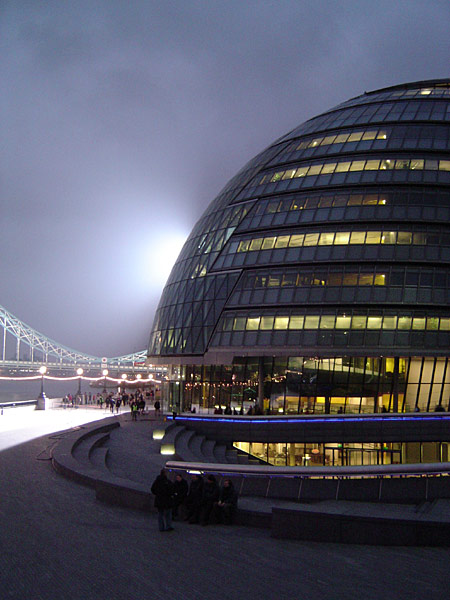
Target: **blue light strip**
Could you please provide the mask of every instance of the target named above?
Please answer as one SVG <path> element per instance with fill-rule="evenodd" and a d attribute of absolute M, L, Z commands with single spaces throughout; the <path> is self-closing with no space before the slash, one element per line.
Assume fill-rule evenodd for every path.
<path fill-rule="evenodd" d="M 414 414 L 409 415 L 389 416 L 365 416 L 367 415 L 337 417 L 333 416 L 323 417 L 316 417 L 312 416 L 306 417 L 289 417 L 280 418 L 275 416 L 271 418 L 254 418 L 250 416 L 243 416 L 239 418 L 229 417 L 227 418 L 216 416 L 195 417 L 187 415 L 177 415 L 176 420 L 180 420 L 207 422 L 211 422 L 264 424 L 269 423 L 273 424 L 278 423 L 299 423 L 303 424 L 312 423 L 338 422 L 342 423 L 349 422 L 360 422 L 364 421 L 375 422 L 398 421 L 420 421 L 439 420 L 450 421 L 450 414 L 425 414 L 418 415 Z M 167 415 L 167 420 L 174 420 L 173 416 Z"/>

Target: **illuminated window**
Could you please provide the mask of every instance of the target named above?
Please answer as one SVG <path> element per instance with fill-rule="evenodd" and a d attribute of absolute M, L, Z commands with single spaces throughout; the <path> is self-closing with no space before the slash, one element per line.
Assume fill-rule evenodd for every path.
<path fill-rule="evenodd" d="M 260 325 L 260 329 L 263 330 L 271 330 L 273 329 L 274 317 L 272 316 L 264 316 L 262 317 L 261 318 Z"/>
<path fill-rule="evenodd" d="M 377 273 L 374 278 L 374 285 L 383 286 L 387 285 L 386 284 L 386 275 Z"/>
<path fill-rule="evenodd" d="M 379 231 L 368 231 L 367 233 L 366 240 L 365 244 L 379 244 L 381 240 L 381 232 Z"/>
<path fill-rule="evenodd" d="M 323 165 L 323 167 L 321 173 L 322 175 L 327 174 L 333 173 L 335 171 L 337 164 L 338 163 L 330 163 Z"/>
<path fill-rule="evenodd" d="M 304 328 L 307 329 L 318 329 L 319 325 L 319 316 L 315 316 L 309 315 L 305 317 Z"/>
<path fill-rule="evenodd" d="M 380 160 L 367 160 L 364 169 L 367 170 L 379 170 L 380 166 Z"/>
<path fill-rule="evenodd" d="M 450 331 L 450 318 L 440 318 L 440 330 L 446 331 Z"/>
<path fill-rule="evenodd" d="M 360 171 L 364 170 L 365 160 L 361 161 L 353 161 L 351 164 L 350 171 Z"/>
<path fill-rule="evenodd" d="M 321 233 L 319 239 L 319 245 L 332 245 L 334 240 L 334 233 Z"/>
<path fill-rule="evenodd" d="M 304 320 L 304 316 L 291 316 L 289 324 L 289 329 L 303 329 Z"/>
<path fill-rule="evenodd" d="M 351 321 L 351 317 L 349 316 L 337 316 L 336 319 L 336 329 L 349 329 L 350 327 Z"/>
<path fill-rule="evenodd" d="M 240 241 L 237 251 L 240 252 L 244 252 L 248 251 L 250 244 L 250 240 L 244 240 Z"/>
<path fill-rule="evenodd" d="M 366 235 L 366 232 L 352 232 L 350 238 L 350 244 L 364 244 Z"/>
<path fill-rule="evenodd" d="M 351 134 L 350 135 L 348 139 L 348 142 L 360 141 L 362 137 L 362 132 L 355 132 Z"/>
<path fill-rule="evenodd" d="M 350 237 L 350 232 L 336 232 L 335 236 L 334 245 L 348 245 Z"/>
<path fill-rule="evenodd" d="M 260 249 L 262 244 L 263 239 L 262 238 L 252 239 L 249 247 L 249 251 L 255 251 Z"/>
<path fill-rule="evenodd" d="M 341 162 L 337 164 L 336 171 L 334 172 L 338 173 L 341 172 L 345 172 L 349 171 L 351 163 L 349 162 Z"/>
<path fill-rule="evenodd" d="M 237 331 L 241 331 L 245 329 L 246 319 L 245 317 L 236 317 L 234 320 L 233 330 Z"/>
<path fill-rule="evenodd" d="M 316 246 L 318 242 L 319 237 L 319 233 L 311 233 L 305 235 L 304 244 L 304 246 Z"/>
<path fill-rule="evenodd" d="M 412 242 L 412 233 L 410 232 L 398 232 L 397 237 L 397 243 L 403 245 L 410 245 Z"/>
<path fill-rule="evenodd" d="M 435 317 L 427 317 L 426 324 L 427 331 L 428 330 L 438 330 L 439 328 L 439 318 Z"/>
<path fill-rule="evenodd" d="M 275 247 L 276 248 L 284 248 L 288 246 L 290 236 L 286 235 L 287 236 L 279 236 L 276 238 Z"/>
<path fill-rule="evenodd" d="M 367 319 L 367 329 L 381 329 L 382 321 L 382 317 L 380 316 L 369 316 Z"/>
<path fill-rule="evenodd" d="M 274 237 L 267 237 L 269 238 L 264 238 L 262 245 L 262 249 L 264 250 L 271 249 L 274 247 L 276 238 Z"/>
<path fill-rule="evenodd" d="M 365 329 L 366 327 L 367 317 L 365 316 L 353 316 L 352 319 L 351 323 L 352 329 Z"/>
<path fill-rule="evenodd" d="M 411 324 L 412 320 L 411 317 L 399 317 L 398 320 L 398 329 L 401 330 L 408 330 L 411 328 Z"/>
<path fill-rule="evenodd" d="M 249 330 L 258 330 L 260 322 L 260 317 L 249 317 L 247 320 L 246 329 Z"/>
<path fill-rule="evenodd" d="M 301 247 L 303 244 L 304 238 L 304 234 L 295 234 L 290 237 L 289 246 L 292 247 Z"/>
<path fill-rule="evenodd" d="M 397 317 L 395 316 L 385 316 L 383 319 L 383 329 L 389 329 L 387 330 L 396 329 L 397 325 Z"/>
<path fill-rule="evenodd" d="M 415 317 L 413 320 L 412 326 L 413 330 L 424 330 L 425 328 L 425 318 L 421 318 Z"/>
<path fill-rule="evenodd" d="M 334 329 L 335 325 L 335 321 L 336 319 L 334 315 L 323 315 L 320 320 L 320 328 L 323 329 Z"/>
<path fill-rule="evenodd" d="M 275 317 L 274 325 L 274 329 L 277 330 L 283 330 L 288 328 L 289 321 L 289 317 L 285 316 L 278 316 L 280 317 Z"/>

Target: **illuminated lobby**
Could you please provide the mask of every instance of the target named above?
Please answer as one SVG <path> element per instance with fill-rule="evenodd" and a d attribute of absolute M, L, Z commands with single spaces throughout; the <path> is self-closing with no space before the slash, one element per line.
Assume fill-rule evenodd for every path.
<path fill-rule="evenodd" d="M 249 413 L 269 423 L 291 418 L 314 431 L 309 440 L 290 440 L 274 431 L 256 437 L 252 434 L 233 440 L 234 446 L 268 464 L 294 466 L 447 462 L 449 437 L 427 425 L 450 411 L 450 79 L 409 83 L 362 94 L 303 123 L 259 153 L 228 182 L 195 225 L 176 262 L 162 294 L 149 341 L 148 361 L 169 366 L 169 376 L 163 390 L 167 408 L 183 414 L 224 414 L 222 419 L 239 420 Z M 414 435 L 399 427 L 396 438 L 367 431 L 359 424 L 391 419 L 395 414 L 420 424 Z M 326 418 L 336 423 L 334 438 L 320 431 Z M 341 434 L 338 423 L 346 423 L 346 432 Z M 347 435 L 351 418 L 354 434 Z"/>

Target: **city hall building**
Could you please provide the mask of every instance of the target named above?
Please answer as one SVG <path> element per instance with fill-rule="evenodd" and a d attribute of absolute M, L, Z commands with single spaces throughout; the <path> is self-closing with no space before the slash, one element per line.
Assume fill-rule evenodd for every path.
<path fill-rule="evenodd" d="M 450 80 L 434 80 L 394 86 L 361 95 L 303 123 L 258 154 L 225 186 L 197 223 L 182 250 L 163 291 L 149 342 L 149 362 L 172 366 L 166 392 L 170 405 L 180 411 L 205 408 L 248 412 L 249 407 L 268 415 L 328 415 L 449 412 L 450 396 Z M 318 457 L 319 464 L 448 460 L 448 443 L 438 440 L 391 444 L 375 440 L 353 443 L 355 453 L 344 453 L 345 445 L 338 439 L 328 448 L 318 439 L 297 455 Z M 235 440 L 247 451 L 276 464 L 297 464 L 296 451 L 287 444 L 276 462 L 277 448 L 247 440 Z"/>

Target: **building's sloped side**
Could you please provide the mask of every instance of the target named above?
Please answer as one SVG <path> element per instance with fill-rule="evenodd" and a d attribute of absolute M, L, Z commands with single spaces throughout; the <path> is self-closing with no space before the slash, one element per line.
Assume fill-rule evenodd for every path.
<path fill-rule="evenodd" d="M 276 354 L 376 356 L 388 352 L 400 356 L 428 355 L 447 356 L 450 345 L 450 227 L 450 81 L 439 81 L 404 85 L 363 95 L 304 123 L 256 157 L 219 194 L 196 225 L 173 270 L 160 301 L 149 346 L 150 356 L 183 357 L 204 355 L 207 350 L 235 355 Z"/>

